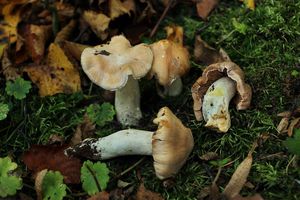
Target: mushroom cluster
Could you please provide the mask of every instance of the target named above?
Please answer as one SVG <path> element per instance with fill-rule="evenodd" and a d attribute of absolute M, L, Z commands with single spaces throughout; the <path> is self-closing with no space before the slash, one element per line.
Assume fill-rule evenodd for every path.
<path fill-rule="evenodd" d="M 193 107 L 195 116 L 198 121 L 205 120 L 207 124 L 204 126 L 211 128 L 220 132 L 227 132 L 230 127 L 231 123 L 230 115 L 228 110 L 230 101 L 233 97 L 236 105 L 237 110 L 242 110 L 247 109 L 250 105 L 252 95 L 252 91 L 250 86 L 244 82 L 244 74 L 240 67 L 233 62 L 227 61 L 228 62 L 223 62 L 212 64 L 205 68 L 203 72 L 201 77 L 199 77 L 192 87 L 192 96 L 194 101 L 194 105 Z"/>
<path fill-rule="evenodd" d="M 158 129 L 154 132 L 141 130 L 131 129 L 122 130 L 105 137 L 96 139 L 92 138 L 85 139 L 83 142 L 73 147 L 69 148 L 65 151 L 67 155 L 76 155 L 92 159 L 100 160 L 104 160 L 120 156 L 129 155 L 152 155 L 154 160 L 154 166 L 158 179 L 165 179 L 174 176 L 185 163 L 194 146 L 194 142 L 191 130 L 185 127 L 179 119 L 173 114 L 169 108 L 163 106 L 159 111 L 153 122 L 158 125 Z"/>

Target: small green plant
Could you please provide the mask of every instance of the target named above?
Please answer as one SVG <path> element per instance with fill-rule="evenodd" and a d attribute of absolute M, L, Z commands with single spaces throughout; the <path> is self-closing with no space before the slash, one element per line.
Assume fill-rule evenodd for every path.
<path fill-rule="evenodd" d="M 22 187 L 22 179 L 19 177 L 15 176 L 12 172 L 17 168 L 17 164 L 11 161 L 12 160 L 8 157 L 3 157 L 5 158 L 0 158 L 0 197 L 4 198 L 10 195 L 15 195 L 17 190 L 20 190 Z"/>
<path fill-rule="evenodd" d="M 14 82 L 10 81 L 6 82 L 6 86 L 5 90 L 8 95 L 13 96 L 17 99 L 20 100 L 24 99 L 31 88 L 31 82 L 29 81 L 27 81 L 20 77 L 18 77 Z"/>
<path fill-rule="evenodd" d="M 294 129 L 294 136 L 291 138 L 287 138 L 284 142 L 283 140 L 283 145 L 288 148 L 288 151 L 296 155 L 300 156 L 300 129 Z"/>
<path fill-rule="evenodd" d="M 248 28 L 246 24 L 238 22 L 236 19 L 237 18 L 232 18 L 232 24 L 234 27 L 236 32 L 237 31 L 240 33 L 245 35 Z"/>
<path fill-rule="evenodd" d="M 109 170 L 106 165 L 107 164 L 99 162 L 93 163 L 90 161 L 85 161 L 81 169 L 81 180 L 83 189 L 90 195 L 92 195 L 96 194 L 96 193 L 106 189 L 108 181 L 109 181 Z"/>
<path fill-rule="evenodd" d="M 230 160 L 229 158 L 224 158 L 226 159 L 217 160 L 213 160 L 209 162 L 211 165 L 218 167 L 222 167 L 227 164 Z"/>
<path fill-rule="evenodd" d="M 67 186 L 63 183 L 63 177 L 60 172 L 56 171 L 48 171 L 44 177 L 42 185 L 42 192 L 43 200 L 62 200 L 66 195 L 66 190 Z"/>
<path fill-rule="evenodd" d="M 97 124 L 99 127 L 103 127 L 106 123 L 112 121 L 114 117 L 115 113 L 114 106 L 109 103 L 104 103 L 100 106 L 99 104 L 92 104 L 87 107 L 86 111 L 88 116 L 91 120 L 92 122 Z"/>
<path fill-rule="evenodd" d="M 8 105 L 4 103 L 0 103 L 0 120 L 2 120 L 6 118 L 9 111 L 9 106 Z"/>

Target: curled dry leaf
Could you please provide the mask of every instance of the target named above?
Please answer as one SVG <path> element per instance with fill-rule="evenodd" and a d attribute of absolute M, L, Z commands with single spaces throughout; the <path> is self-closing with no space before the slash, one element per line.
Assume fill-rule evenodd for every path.
<path fill-rule="evenodd" d="M 289 125 L 288 130 L 288 135 L 290 138 L 293 134 L 293 130 L 296 128 L 299 128 L 300 126 L 300 117 L 294 119 L 292 119 Z"/>
<path fill-rule="evenodd" d="M 72 183 L 76 184 L 80 182 L 80 169 L 82 164 L 79 159 L 75 158 L 67 157 L 64 153 L 64 151 L 67 147 L 67 145 L 33 145 L 28 151 L 24 153 L 23 157 L 23 161 L 29 169 L 36 173 L 44 169 L 52 170 L 55 171 L 59 171 L 64 177 L 65 183 Z"/>
<path fill-rule="evenodd" d="M 202 62 L 206 65 L 214 64 L 215 63 L 227 61 L 231 61 L 227 53 L 222 49 L 221 49 L 218 51 L 210 46 L 204 41 L 202 39 L 199 35 L 195 37 L 194 52 L 195 60 L 201 62 Z"/>
<path fill-rule="evenodd" d="M 80 61 L 81 55 L 81 54 L 85 48 L 87 48 L 91 46 L 81 44 L 68 41 L 63 41 L 61 45 L 62 45 L 62 48 L 78 61 Z"/>
<path fill-rule="evenodd" d="M 113 19 L 114 19 L 122 15 L 126 14 L 130 15 L 130 12 L 135 12 L 135 4 L 134 0 L 123 0 L 125 1 L 117 0 L 109 0 L 110 18 Z"/>
<path fill-rule="evenodd" d="M 46 174 L 48 170 L 46 169 L 40 171 L 36 174 L 35 181 L 35 188 L 37 195 L 37 200 L 41 200 L 43 199 L 42 190 L 42 185 L 44 177 Z"/>
<path fill-rule="evenodd" d="M 44 56 L 45 49 L 45 45 L 47 41 L 50 37 L 52 32 L 52 27 L 49 25 L 39 25 L 41 26 L 31 24 L 26 26 L 26 38 L 25 42 L 30 55 L 31 55 L 32 60 L 37 64 L 40 64 Z"/>
<path fill-rule="evenodd" d="M 287 132 L 288 127 L 289 123 L 289 118 L 287 117 L 283 117 L 285 118 L 282 118 L 276 129 L 277 129 L 278 133 L 282 134 L 283 133 Z"/>
<path fill-rule="evenodd" d="M 198 16 L 202 18 L 204 20 L 206 20 L 209 15 L 214 8 L 218 5 L 219 1 L 217 0 L 201 0 L 196 4 Z"/>
<path fill-rule="evenodd" d="M 93 31 L 101 40 L 105 40 L 107 38 L 108 34 L 106 31 L 108 28 L 111 19 L 105 15 L 101 13 L 97 13 L 93 11 L 85 11 L 83 14 L 83 18 L 88 25 L 89 23 L 89 25 Z"/>
<path fill-rule="evenodd" d="M 70 36 L 76 25 L 76 21 L 74 20 L 72 20 L 58 32 L 55 38 L 54 43 L 60 43 L 65 40 L 68 40 Z"/>
<path fill-rule="evenodd" d="M 172 41 L 178 44 L 183 45 L 183 28 L 181 26 L 177 26 L 173 25 L 171 26 L 167 26 L 166 25 L 165 30 L 167 34 L 167 39 Z"/>
<path fill-rule="evenodd" d="M 160 194 L 152 192 L 152 191 L 146 189 L 143 183 L 142 182 L 137 191 L 136 197 L 136 200 L 163 200 L 163 198 Z"/>
<path fill-rule="evenodd" d="M 33 83 L 37 84 L 39 88 L 39 93 L 42 97 L 46 96 L 50 96 L 59 93 L 70 93 L 77 92 L 81 90 L 79 73 L 74 67 L 61 48 L 56 44 L 52 43 L 49 48 L 49 52 L 47 57 L 48 65 L 32 66 L 25 67 L 24 71 L 28 73 L 29 76 Z"/>
<path fill-rule="evenodd" d="M 277 116 L 282 117 L 281 121 L 280 122 L 277 127 L 277 129 L 278 133 L 282 134 L 283 133 L 287 133 L 290 138 L 293 134 L 293 130 L 296 128 L 300 128 L 300 108 L 297 108 L 292 111 L 285 111 L 278 114 Z"/>

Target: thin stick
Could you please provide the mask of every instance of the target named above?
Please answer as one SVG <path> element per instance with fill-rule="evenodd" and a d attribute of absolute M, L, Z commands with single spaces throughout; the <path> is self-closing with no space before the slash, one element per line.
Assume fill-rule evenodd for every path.
<path fill-rule="evenodd" d="M 162 20 L 163 20 L 171 6 L 174 0 L 169 0 L 169 1 L 162 14 L 158 21 L 152 30 L 149 37 L 152 38 L 153 36 L 156 32 Z"/>
<path fill-rule="evenodd" d="M 145 156 L 143 157 L 134 164 L 122 172 L 116 176 L 115 175 L 114 179 L 118 179 L 119 178 L 133 169 L 137 166 L 142 162 L 144 161 L 146 157 Z"/>

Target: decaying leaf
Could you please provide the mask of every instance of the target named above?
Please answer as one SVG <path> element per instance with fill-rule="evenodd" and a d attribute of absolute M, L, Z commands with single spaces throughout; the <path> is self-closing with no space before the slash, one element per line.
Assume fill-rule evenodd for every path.
<path fill-rule="evenodd" d="M 35 189 L 37 196 L 37 200 L 41 200 L 43 199 L 42 190 L 42 185 L 44 177 L 46 174 L 48 170 L 46 169 L 39 171 L 36 176 L 35 179 Z"/>
<path fill-rule="evenodd" d="M 194 52 L 195 60 L 201 62 L 202 62 L 206 65 L 208 65 L 220 62 L 227 61 L 231 61 L 227 53 L 222 49 L 221 49 L 218 51 L 210 46 L 204 41 L 202 39 L 198 34 L 195 39 Z"/>
<path fill-rule="evenodd" d="M 109 0 L 110 18 L 113 19 L 114 19 L 122 15 L 126 14 L 130 15 L 131 10 L 132 11 L 134 12 L 135 10 L 135 4 L 134 0 L 123 0 L 125 1 L 117 0 Z"/>
<path fill-rule="evenodd" d="M 63 41 L 68 40 L 70 36 L 76 25 L 76 21 L 74 20 L 72 20 L 58 32 L 55 38 L 54 43 L 61 43 Z"/>
<path fill-rule="evenodd" d="M 141 183 L 137 191 L 136 196 L 136 200 L 162 200 L 164 199 L 160 194 L 152 192 L 152 191 L 146 189 L 143 183 Z"/>
<path fill-rule="evenodd" d="M 219 157 L 217 153 L 215 152 L 208 152 L 200 156 L 200 159 L 203 160 L 208 161 L 217 159 Z"/>
<path fill-rule="evenodd" d="M 29 52 L 33 61 L 37 64 L 40 64 L 44 56 L 45 49 L 45 45 L 47 41 L 51 35 L 52 31 L 51 32 L 52 28 L 50 25 L 34 25 L 30 24 L 32 25 L 27 25 L 26 30 L 26 45 Z"/>
<path fill-rule="evenodd" d="M 276 129 L 277 129 L 278 133 L 282 134 L 283 133 L 287 132 L 287 130 L 289 123 L 289 118 L 285 117 L 283 118 L 282 118 Z"/>
<path fill-rule="evenodd" d="M 93 31 L 100 39 L 104 40 L 107 38 L 108 34 L 106 31 L 108 27 L 111 20 L 110 18 L 105 15 L 101 13 L 97 13 L 93 11 L 85 11 L 83 14 L 83 18 L 88 25 L 89 23 L 89 25 Z"/>
<path fill-rule="evenodd" d="M 3 56 L 1 61 L 2 67 L 2 71 L 7 81 L 10 80 L 14 80 L 18 77 L 19 77 L 21 73 L 20 74 L 20 69 L 16 68 L 12 62 L 9 56 L 9 48 L 7 47 L 5 47 L 3 51 Z"/>
<path fill-rule="evenodd" d="M 24 153 L 23 157 L 23 161 L 29 169 L 36 173 L 44 169 L 56 171 L 60 171 L 64 178 L 65 183 L 80 183 L 80 169 L 82 164 L 79 159 L 67 157 L 64 152 L 67 146 L 65 145 L 33 145 L 28 151 Z"/>
<path fill-rule="evenodd" d="M 300 108 L 297 108 L 292 111 L 285 111 L 278 114 L 277 116 L 282 117 L 281 121 L 280 122 L 277 127 L 278 134 L 279 133 L 287 133 L 290 138 L 293 134 L 294 129 L 299 128 L 300 128 Z"/>
<path fill-rule="evenodd" d="M 232 200 L 264 200 L 260 194 L 254 194 L 256 195 L 245 197 L 240 196 L 242 195 L 238 195 L 231 199 Z"/>
<path fill-rule="evenodd" d="M 62 48 L 72 56 L 78 61 L 80 61 L 81 58 L 81 54 L 84 49 L 91 46 L 86 45 L 83 45 L 81 44 L 68 41 L 63 41 L 61 45 L 62 45 Z"/>
<path fill-rule="evenodd" d="M 206 20 L 208 16 L 211 12 L 218 4 L 219 1 L 217 0 L 201 0 L 196 4 L 198 16 L 202 18 L 204 20 Z"/>
<path fill-rule="evenodd" d="M 103 192 L 99 192 L 87 199 L 88 200 L 109 200 L 110 198 L 109 197 L 109 193 L 105 191 L 101 191 Z"/>
<path fill-rule="evenodd" d="M 52 43 L 49 48 L 49 52 L 47 57 L 48 65 L 33 66 L 29 66 L 25 67 L 24 71 L 27 72 L 32 82 L 36 84 L 39 88 L 39 92 L 42 97 L 46 96 L 50 96 L 59 93 L 72 93 L 77 92 L 81 90 L 79 72 L 76 70 L 63 51 L 57 44 Z"/>
<path fill-rule="evenodd" d="M 299 128 L 300 126 L 300 117 L 292 119 L 289 125 L 288 130 L 288 135 L 290 138 L 293 134 L 293 131 L 295 128 Z"/>
<path fill-rule="evenodd" d="M 167 26 L 166 25 L 165 30 L 167 34 L 167 39 L 172 41 L 181 45 L 183 45 L 183 28 L 180 26 L 173 25 L 171 26 Z"/>

